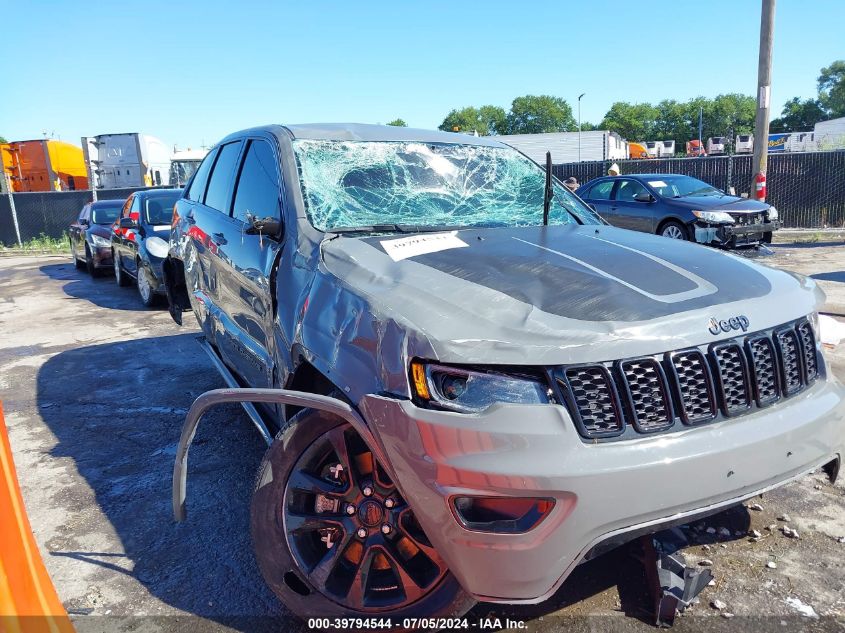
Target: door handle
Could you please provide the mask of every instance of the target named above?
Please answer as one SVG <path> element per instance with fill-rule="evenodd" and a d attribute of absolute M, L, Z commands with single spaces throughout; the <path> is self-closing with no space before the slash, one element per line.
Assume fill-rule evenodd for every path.
<path fill-rule="evenodd" d="M 212 236 L 213 240 L 219 245 L 223 245 L 227 244 L 227 241 L 224 234 L 221 232 L 216 232 L 218 233 L 213 233 Z"/>

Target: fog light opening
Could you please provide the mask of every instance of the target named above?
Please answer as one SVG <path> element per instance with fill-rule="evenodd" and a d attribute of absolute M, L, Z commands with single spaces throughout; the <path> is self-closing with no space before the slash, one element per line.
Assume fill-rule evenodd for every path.
<path fill-rule="evenodd" d="M 550 498 L 485 497 L 457 496 L 452 499 L 452 507 L 455 517 L 464 528 L 471 531 L 508 534 L 520 534 L 532 530 L 546 518 L 555 505 L 555 500 Z"/>

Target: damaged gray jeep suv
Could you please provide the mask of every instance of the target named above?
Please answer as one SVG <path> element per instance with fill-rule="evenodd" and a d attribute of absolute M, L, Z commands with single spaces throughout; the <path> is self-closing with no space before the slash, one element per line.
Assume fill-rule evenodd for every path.
<path fill-rule="evenodd" d="M 549 597 L 577 565 L 616 543 L 711 514 L 823 466 L 834 479 L 845 443 L 845 392 L 825 368 L 815 315 L 824 297 L 812 280 L 692 244 L 610 227 L 536 164 L 493 138 L 366 125 L 294 125 L 257 128 L 230 135 L 210 151 L 175 207 L 169 257 L 163 266 L 172 315 L 180 324 L 184 311 L 194 311 L 215 363 L 231 386 L 314 394 L 314 407 L 261 403 L 251 409 L 258 428 L 275 434 L 258 473 L 251 509 L 252 536 L 259 567 L 273 591 L 299 616 L 443 616 L 464 613 L 475 600 L 531 604 Z M 361 424 L 351 424 L 324 403 L 342 404 Z"/>

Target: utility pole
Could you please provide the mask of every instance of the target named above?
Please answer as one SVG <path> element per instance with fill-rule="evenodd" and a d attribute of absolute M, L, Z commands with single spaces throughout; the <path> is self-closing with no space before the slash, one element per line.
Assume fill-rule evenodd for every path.
<path fill-rule="evenodd" d="M 581 99 L 587 93 L 583 93 L 579 95 L 577 100 L 578 104 L 578 162 L 581 162 Z"/>
<path fill-rule="evenodd" d="M 765 200 L 770 107 L 771 83 L 771 72 L 775 8 L 776 0 L 762 0 L 760 38 L 758 68 L 757 111 L 756 113 L 753 166 L 754 179 L 751 185 L 751 190 L 756 193 L 756 199 Z"/>

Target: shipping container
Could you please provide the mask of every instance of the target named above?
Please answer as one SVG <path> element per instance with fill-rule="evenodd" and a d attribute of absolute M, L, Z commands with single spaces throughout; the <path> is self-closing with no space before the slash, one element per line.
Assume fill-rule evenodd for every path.
<path fill-rule="evenodd" d="M 168 185 L 170 168 L 170 150 L 164 142 L 153 136 L 137 133 L 123 133 L 119 134 L 107 134 L 82 138 L 83 150 L 93 178 L 95 189 Z"/>
<path fill-rule="evenodd" d="M 617 134 L 610 131 L 581 131 L 579 152 L 579 132 L 571 132 L 507 135 L 495 136 L 496 140 L 503 142 L 517 149 L 538 163 L 544 164 L 547 151 L 551 152 L 552 160 L 554 164 L 582 161 L 607 160 L 619 160 L 628 158 L 628 143 Z"/>
<path fill-rule="evenodd" d="M 53 139 L 40 139 L 12 142 L 0 145 L 0 155 L 4 171 L 10 178 L 13 192 L 21 192 L 62 191 L 88 189 L 87 173 L 82 150 L 72 144 Z"/>

